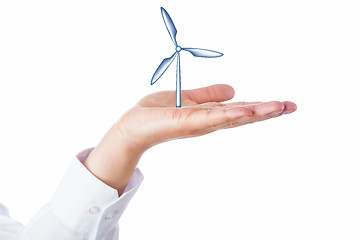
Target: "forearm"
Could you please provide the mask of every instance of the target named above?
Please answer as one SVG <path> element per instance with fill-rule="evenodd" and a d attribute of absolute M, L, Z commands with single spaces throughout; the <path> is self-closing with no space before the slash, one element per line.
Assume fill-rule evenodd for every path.
<path fill-rule="evenodd" d="M 138 147 L 132 142 L 121 132 L 114 125 L 105 135 L 97 146 L 92 151 L 84 162 L 85 167 L 100 180 L 109 186 L 117 190 L 120 197 L 123 192 L 131 177 L 144 151 Z"/>

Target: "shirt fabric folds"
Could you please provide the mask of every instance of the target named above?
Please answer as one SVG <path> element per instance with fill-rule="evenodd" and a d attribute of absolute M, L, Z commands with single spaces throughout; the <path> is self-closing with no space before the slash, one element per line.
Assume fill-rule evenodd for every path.
<path fill-rule="evenodd" d="M 139 169 L 135 169 L 130 181 L 127 185 L 123 194 L 119 198 L 117 190 L 105 184 L 97 178 L 82 164 L 93 148 L 89 148 L 82 151 L 74 158 L 61 181 L 50 200 L 30 221 L 27 225 L 23 225 L 10 217 L 8 209 L 0 203 L 0 240 L 97 240 L 117 240 L 119 230 L 118 221 L 121 216 L 142 182 L 144 177 Z"/>

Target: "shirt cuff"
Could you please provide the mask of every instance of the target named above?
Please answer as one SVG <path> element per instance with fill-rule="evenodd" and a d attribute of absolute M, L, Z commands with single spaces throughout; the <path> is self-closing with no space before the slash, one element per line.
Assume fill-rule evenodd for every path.
<path fill-rule="evenodd" d="M 105 184 L 97 178 L 82 164 L 93 149 L 89 148 L 77 154 L 71 163 L 65 175 L 57 188 L 50 201 L 51 208 L 63 223 L 73 230 L 82 234 L 86 237 L 97 237 L 109 234 L 116 226 L 119 219 L 142 182 L 144 177 L 138 168 L 136 168 L 122 195 L 119 198 L 117 190 Z"/>

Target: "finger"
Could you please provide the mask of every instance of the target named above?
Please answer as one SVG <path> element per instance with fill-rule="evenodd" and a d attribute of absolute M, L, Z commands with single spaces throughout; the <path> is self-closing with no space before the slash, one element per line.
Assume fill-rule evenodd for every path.
<path fill-rule="evenodd" d="M 207 108 L 221 108 L 238 107 L 250 107 L 254 105 L 257 105 L 262 103 L 264 102 L 238 102 L 226 103 L 212 102 L 208 102 L 206 103 L 198 104 L 194 106 L 189 106 L 191 107 L 202 108 L 200 107 Z"/>
<path fill-rule="evenodd" d="M 241 123 L 246 124 L 246 122 L 255 121 L 262 116 L 273 113 L 278 113 L 283 112 L 284 106 L 281 102 L 274 101 L 270 102 L 256 104 L 252 104 L 244 106 L 225 106 L 225 104 L 216 104 L 213 108 L 214 103 L 209 103 L 198 105 L 196 108 L 199 110 L 191 112 L 192 113 L 186 117 L 188 121 L 186 125 L 188 126 L 190 132 L 196 131 L 197 132 L 204 132 L 218 130 L 223 128 L 227 128 L 232 122 L 236 125 L 241 124 Z"/>
<path fill-rule="evenodd" d="M 230 86 L 225 84 L 215 84 L 217 85 L 213 85 L 206 87 L 189 90 L 186 90 L 182 91 L 182 94 L 186 95 L 187 98 L 199 104 L 205 103 L 208 102 L 220 102 L 229 100 L 233 98 L 235 94 L 235 93 L 234 89 Z"/>
<path fill-rule="evenodd" d="M 297 105 L 295 103 L 288 101 L 283 102 L 284 106 L 285 104 L 285 110 L 284 108 L 283 114 L 288 114 L 296 111 L 297 109 Z"/>
<path fill-rule="evenodd" d="M 243 117 L 248 117 L 253 114 L 251 110 L 243 107 L 235 107 L 231 108 L 215 108 L 201 109 L 201 108 L 197 110 L 192 112 L 187 118 L 187 126 L 190 132 L 194 132 L 203 131 L 203 130 L 216 128 L 216 126 L 223 124 L 229 121 L 237 119 Z"/>
<path fill-rule="evenodd" d="M 217 130 L 230 127 L 243 125 L 245 124 L 259 121 L 264 120 L 268 117 L 269 119 L 272 115 L 279 114 L 283 112 L 285 107 L 283 103 L 275 101 L 271 101 L 273 102 L 267 102 L 259 104 L 244 106 L 244 108 L 246 108 L 252 111 L 253 113 L 251 116 L 243 118 L 233 119 L 218 125 L 216 128 Z"/>
<path fill-rule="evenodd" d="M 244 125 L 253 123 L 263 121 L 281 116 L 284 114 L 282 113 L 272 113 L 274 114 L 269 114 L 264 116 L 260 116 L 255 118 L 245 118 L 240 120 L 230 121 L 222 126 L 224 129 L 227 128 L 231 128 L 238 127 Z"/>
<path fill-rule="evenodd" d="M 245 107 L 249 109 L 250 109 L 254 112 L 253 117 L 255 118 L 261 116 L 262 116 L 273 113 L 280 113 L 284 111 L 285 106 L 282 102 L 276 101 L 269 101 L 271 102 L 267 102 L 259 104 L 249 105 Z"/>
<path fill-rule="evenodd" d="M 221 104 L 221 106 L 226 106 L 233 107 L 238 106 L 247 107 L 257 112 L 258 112 L 257 109 L 261 107 L 262 108 L 272 108 L 275 110 L 279 110 L 276 108 L 280 108 L 279 103 L 273 102 L 271 104 L 261 105 L 259 104 L 265 103 L 263 102 L 233 102 L 235 103 L 231 103 Z M 283 114 L 286 114 L 291 113 L 297 110 L 297 105 L 294 103 L 289 101 L 285 101 L 281 103 L 284 105 Z M 260 105 L 257 107 L 256 106 L 256 105 Z"/>
<path fill-rule="evenodd" d="M 224 103 L 223 106 L 227 106 L 232 107 L 239 106 L 240 108 L 240 106 L 244 107 L 248 106 L 257 105 L 265 102 L 232 102 L 230 103 Z"/>
<path fill-rule="evenodd" d="M 251 123 L 262 121 L 281 116 L 284 114 L 288 114 L 294 112 L 297 108 L 296 104 L 291 102 L 285 101 L 286 102 L 282 102 L 284 106 L 283 111 L 278 111 L 279 109 L 280 108 L 276 109 L 275 107 L 274 111 L 263 114 L 259 113 L 258 109 L 254 109 L 254 115 L 251 117 L 246 118 L 238 119 L 234 121 L 229 121 L 228 123 L 224 124 L 218 127 L 221 128 L 232 128 Z"/>
<path fill-rule="evenodd" d="M 182 94 L 181 103 L 182 106 L 195 106 L 199 104 L 210 102 L 219 102 L 229 100 L 233 98 L 234 94 L 234 90 L 231 86 L 223 84 L 218 84 L 196 89 L 188 90 L 182 90 L 181 93 Z M 138 102 L 137 105 L 145 107 L 151 107 L 155 106 L 160 107 L 166 107 L 175 106 L 176 102 L 176 95 L 175 91 L 163 91 L 151 94 L 145 97 Z"/>

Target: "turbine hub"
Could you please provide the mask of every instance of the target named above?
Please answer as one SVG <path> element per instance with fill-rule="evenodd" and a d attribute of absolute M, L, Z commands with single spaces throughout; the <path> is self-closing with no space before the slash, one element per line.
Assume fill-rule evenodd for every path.
<path fill-rule="evenodd" d="M 180 52 L 182 49 L 180 46 L 176 46 L 175 50 L 177 51 L 175 52 Z"/>

